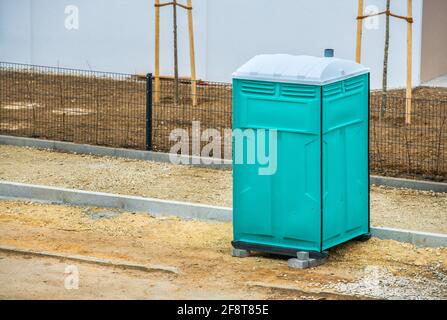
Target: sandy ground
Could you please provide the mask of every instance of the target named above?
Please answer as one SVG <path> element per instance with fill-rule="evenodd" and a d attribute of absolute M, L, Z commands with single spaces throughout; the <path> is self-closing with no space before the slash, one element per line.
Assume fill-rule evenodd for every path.
<path fill-rule="evenodd" d="M 19 182 L 122 194 L 201 203 L 230 207 L 232 203 L 231 171 L 225 171 L 174 165 L 161 163 L 104 157 L 89 156 L 10 146 L 0 146 L 0 179 Z M 373 187 L 371 194 L 371 215 L 372 225 L 418 230 L 439 233 L 447 233 L 447 194 L 442 194 L 385 188 L 381 187 Z"/>
<path fill-rule="evenodd" d="M 145 299 L 182 299 L 186 298 L 201 299 L 357 299 L 372 298 L 395 299 L 447 299 L 447 248 L 429 249 L 417 249 L 409 244 L 373 239 L 365 243 L 353 242 L 332 249 L 327 264 L 316 268 L 305 270 L 288 269 L 285 258 L 266 255 L 256 255 L 243 259 L 230 257 L 231 224 L 184 221 L 174 218 L 153 218 L 148 215 L 102 209 L 52 205 L 0 200 L 0 246 L 9 246 L 36 251 L 46 251 L 65 254 L 73 254 L 174 268 L 178 273 L 136 271 L 70 261 L 63 259 L 46 258 L 0 252 L 0 298 L 7 299 L 31 298 L 36 299 L 56 298 L 97 299 L 107 298 L 126 299 L 130 298 Z M 79 289 L 65 290 L 67 266 L 79 270 Z M 102 214 L 109 218 L 99 218 Z"/>

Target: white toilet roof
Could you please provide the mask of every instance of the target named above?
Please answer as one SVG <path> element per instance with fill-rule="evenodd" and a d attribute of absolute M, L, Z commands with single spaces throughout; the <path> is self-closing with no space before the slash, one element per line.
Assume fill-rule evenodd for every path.
<path fill-rule="evenodd" d="M 300 56 L 285 54 L 266 54 L 264 55 L 258 55 L 254 57 L 242 66 L 233 74 L 233 78 L 237 79 L 258 80 L 264 81 L 283 82 L 316 85 L 323 85 L 339 81 L 369 72 L 368 68 L 349 60 L 334 58 L 328 58 L 298 55 Z"/>

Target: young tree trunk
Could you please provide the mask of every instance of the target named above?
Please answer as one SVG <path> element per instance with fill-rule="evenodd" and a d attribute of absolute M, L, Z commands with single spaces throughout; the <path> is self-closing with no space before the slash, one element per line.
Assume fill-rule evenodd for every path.
<path fill-rule="evenodd" d="M 384 53 L 383 76 L 382 99 L 381 107 L 380 116 L 381 119 L 383 117 L 386 111 L 387 107 L 387 89 L 388 67 L 389 54 L 390 32 L 390 17 L 388 13 L 386 16 L 385 43 Z M 391 0 L 387 0 L 386 8 L 387 12 L 390 12 L 390 8 Z"/>
<path fill-rule="evenodd" d="M 177 105 L 179 102 L 179 84 L 178 63 L 178 55 L 177 34 L 177 1 L 175 0 L 173 2 L 173 22 L 174 44 L 174 103 Z"/>

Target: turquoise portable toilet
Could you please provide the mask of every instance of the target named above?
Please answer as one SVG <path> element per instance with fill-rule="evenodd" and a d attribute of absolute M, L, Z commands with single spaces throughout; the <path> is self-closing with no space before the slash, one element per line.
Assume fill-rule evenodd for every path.
<path fill-rule="evenodd" d="M 276 54 L 255 56 L 233 74 L 233 133 L 237 131 L 240 135 L 233 134 L 233 212 L 234 235 L 233 248 L 240 251 L 259 251 L 294 256 L 299 252 L 306 251 L 318 257 L 325 255 L 327 249 L 355 238 L 368 238 L 370 229 L 369 208 L 369 159 L 368 155 L 369 109 L 369 69 L 354 62 L 340 59 Z M 265 150 L 276 153 L 276 170 L 270 174 L 260 174 L 266 161 L 247 161 Z M 274 139 L 276 144 L 275 150 L 268 150 Z"/>

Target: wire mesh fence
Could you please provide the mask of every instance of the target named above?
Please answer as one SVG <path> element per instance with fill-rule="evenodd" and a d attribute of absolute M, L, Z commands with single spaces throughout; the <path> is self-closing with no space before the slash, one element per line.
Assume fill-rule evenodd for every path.
<path fill-rule="evenodd" d="M 106 146 L 140 149 L 149 148 L 156 151 L 170 152 L 182 134 L 188 137 L 189 153 L 199 153 L 203 146 L 217 137 L 221 146 L 221 154 L 209 154 L 215 157 L 230 157 L 232 144 L 223 144 L 232 123 L 232 89 L 230 84 L 204 81 L 197 81 L 195 95 L 191 94 L 193 83 L 189 80 L 181 79 L 179 83 L 179 96 L 176 102 L 174 80 L 169 78 L 161 78 L 158 87 L 153 79 L 136 75 L 37 66 L 0 62 L 0 134 L 30 137 Z M 447 182 L 447 99 L 412 99 L 412 124 L 405 124 L 405 96 L 387 95 L 385 105 L 380 92 L 372 92 L 370 115 L 370 161 L 372 173 L 394 176 L 423 178 Z M 208 134 L 204 134 L 204 129 L 209 129 Z"/>
<path fill-rule="evenodd" d="M 438 99 L 434 100 L 426 99 L 412 99 L 411 123 L 407 124 L 405 120 L 406 116 L 406 97 L 388 95 L 384 98 L 381 93 L 373 93 L 371 97 L 370 122 L 370 159 L 373 172 L 386 175 L 401 176 L 419 176 L 423 178 L 443 181 L 447 180 L 447 100 Z"/>
<path fill-rule="evenodd" d="M 79 143 L 132 148 L 144 148 L 145 142 L 145 82 L 132 75 L 29 65 L 0 62 L 0 133 L 4 134 L 74 142 Z"/>
<path fill-rule="evenodd" d="M 220 154 L 210 154 L 207 156 L 224 157 L 225 153 L 231 155 L 231 150 L 224 150 L 223 139 L 225 135 L 225 129 L 231 129 L 232 125 L 232 89 L 230 84 L 205 81 L 197 81 L 195 99 L 193 99 L 192 92 L 192 82 L 188 80 L 181 80 L 179 84 L 179 99 L 175 104 L 174 91 L 174 81 L 171 79 L 160 79 L 160 85 L 158 89 L 154 84 L 153 113 L 153 148 L 157 151 L 169 152 L 183 132 L 188 138 L 189 151 L 192 155 L 194 147 L 199 150 L 210 141 L 203 133 L 204 130 L 211 129 L 215 137 L 222 137 L 222 140 L 218 142 L 222 146 Z M 174 135 L 170 138 L 171 133 Z"/>

